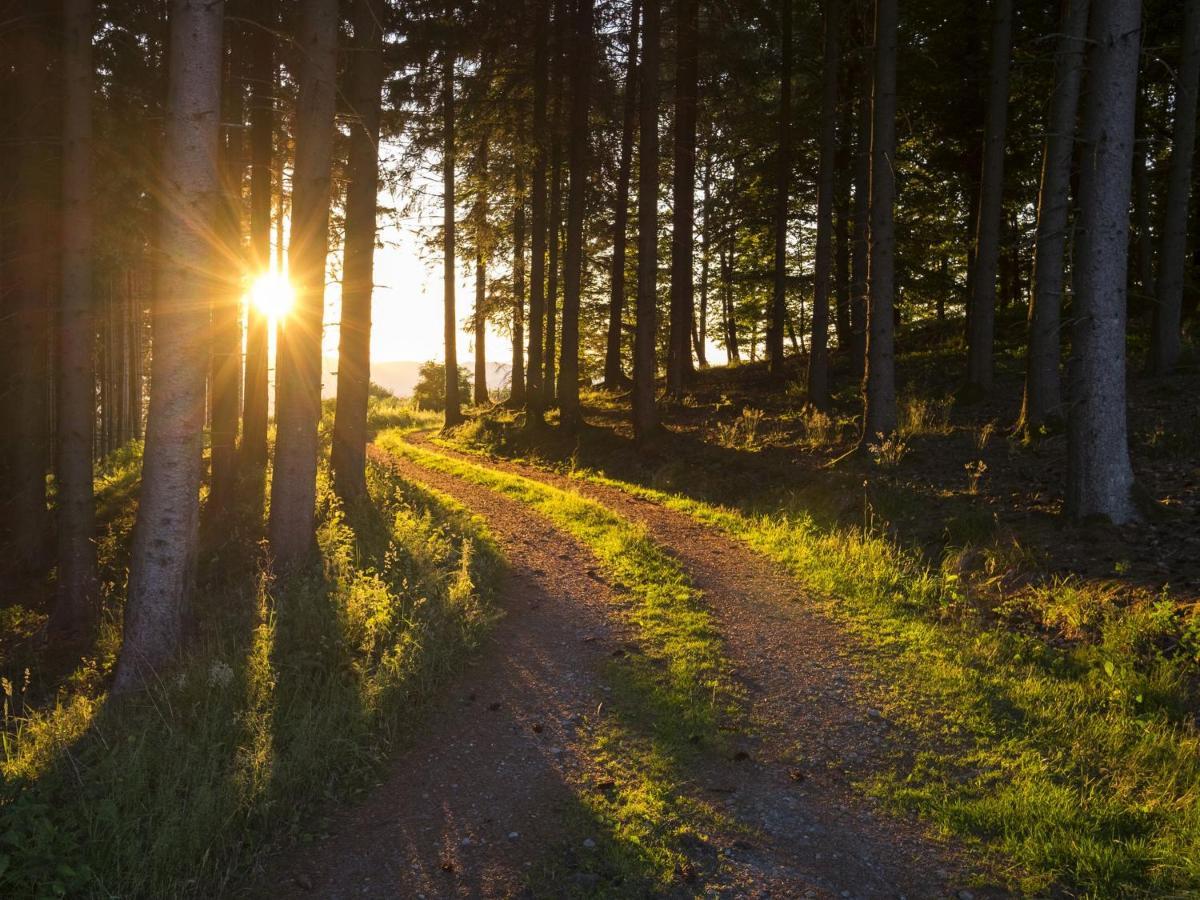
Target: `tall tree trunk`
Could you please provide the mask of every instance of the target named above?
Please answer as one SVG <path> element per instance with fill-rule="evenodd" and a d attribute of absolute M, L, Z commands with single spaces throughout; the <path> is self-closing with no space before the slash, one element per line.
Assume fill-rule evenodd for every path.
<path fill-rule="evenodd" d="M 1155 300 L 1157 293 L 1155 273 L 1155 239 L 1152 225 L 1153 211 L 1153 196 L 1150 173 L 1147 166 L 1147 156 L 1152 154 L 1151 139 L 1144 119 L 1149 100 L 1145 93 L 1140 92 L 1135 115 L 1135 138 L 1133 168 L 1133 247 L 1138 289 L 1130 298 L 1131 313 L 1141 316 Z"/>
<path fill-rule="evenodd" d="M 274 0 L 255 0 L 256 23 L 250 31 L 249 79 L 251 87 L 250 134 L 251 156 L 250 251 L 251 273 L 256 278 L 270 270 L 272 198 L 272 165 L 274 126 Z M 256 471 L 265 466 L 267 455 L 269 336 L 268 316 L 251 303 L 247 309 L 247 324 L 242 436 L 242 459 Z"/>
<path fill-rule="evenodd" d="M 486 405 L 490 400 L 487 382 L 486 342 L 486 291 L 488 252 L 490 241 L 488 230 L 488 143 L 486 136 L 480 142 L 476 157 L 478 188 L 474 213 L 476 254 L 475 267 L 475 298 L 473 315 L 474 335 L 474 374 L 473 397 L 476 406 Z"/>
<path fill-rule="evenodd" d="M 870 141 L 872 109 L 871 94 L 873 89 L 869 66 L 862 64 L 857 81 L 859 87 L 855 143 L 853 225 L 850 284 L 850 316 L 852 371 L 855 376 L 861 378 L 865 372 L 867 335 L 869 241 L 870 229 L 870 185 L 871 163 Z"/>
<path fill-rule="evenodd" d="M 512 326 L 512 361 L 510 377 L 511 388 L 509 405 L 515 409 L 524 406 L 526 399 L 524 353 L 525 277 L 525 233 L 526 229 L 524 172 L 518 164 L 514 186 L 512 283 L 513 287 Z"/>
<path fill-rule="evenodd" d="M 175 657 L 182 637 L 184 613 L 193 577 L 197 550 L 209 302 L 222 286 L 212 275 L 217 259 L 210 241 L 218 210 L 220 183 L 217 159 L 219 137 L 223 4 L 217 0 L 171 0 L 169 94 L 163 187 L 167 197 L 160 207 L 161 264 L 157 285 L 161 293 L 155 298 L 153 384 L 136 524 L 133 533 L 123 640 L 113 688 L 117 692 L 135 689 Z"/>
<path fill-rule="evenodd" d="M 365 466 L 370 375 L 370 345 L 375 243 L 377 231 L 378 151 L 383 77 L 383 23 L 386 11 L 383 0 L 355 0 L 352 9 L 354 49 L 346 94 L 352 112 L 347 173 L 343 278 L 335 415 L 331 452 L 335 488 L 342 497 L 360 497 L 366 494 Z"/>
<path fill-rule="evenodd" d="M 1160 375 L 1170 372 L 1177 364 L 1181 348 L 1180 336 L 1192 164 L 1195 146 L 1197 93 L 1200 88 L 1200 0 L 1186 0 L 1176 96 L 1173 142 L 1167 179 L 1166 200 L 1160 251 L 1158 284 L 1151 347 L 1151 370 Z"/>
<path fill-rule="evenodd" d="M 50 225 L 52 159 L 47 150 L 51 132 L 50 117 L 57 112 L 50 88 L 49 11 L 39 0 L 23 0 L 17 42 L 16 90 L 18 107 L 15 191 L 16 231 L 9 283 L 12 337 L 10 421 L 6 430 L 10 452 L 8 477 L 11 494 L 8 511 L 14 567 L 23 574 L 39 573 L 48 562 L 46 487 L 48 452 L 48 317 L 49 275 L 52 268 Z"/>
<path fill-rule="evenodd" d="M 968 340 L 967 391 L 979 396 L 991 391 L 994 378 L 994 327 L 997 273 L 999 265 L 1007 110 L 1009 95 L 1009 75 L 1012 46 L 1012 0 L 993 0 L 990 72 L 979 205 Z"/>
<path fill-rule="evenodd" d="M 791 134 L 792 21 L 791 0 L 781 0 L 782 55 L 781 60 L 779 120 L 779 141 L 777 153 L 777 179 L 775 200 L 774 245 L 774 283 L 767 332 L 767 353 L 769 370 L 773 376 L 782 377 L 784 362 L 784 332 L 786 312 L 786 262 L 788 222 L 789 186 L 792 163 Z"/>
<path fill-rule="evenodd" d="M 236 490 L 237 439 L 239 422 L 242 337 L 240 315 L 241 297 L 243 292 L 242 275 L 246 267 L 242 244 L 243 221 L 244 131 L 243 82 L 248 48 L 242 23 L 230 19 L 225 24 L 227 50 L 225 83 L 223 88 L 224 124 L 221 148 L 223 191 L 221 236 L 224 256 L 225 288 L 215 300 L 212 310 L 211 378 L 211 487 L 206 514 L 210 521 L 220 522 L 231 504 Z"/>
<path fill-rule="evenodd" d="M 297 45 L 302 48 L 296 116 L 289 265 L 296 292 L 295 309 L 278 337 L 276 428 L 277 433 L 271 493 L 269 531 L 273 561 L 284 570 L 306 559 L 314 547 L 315 483 L 319 451 L 318 430 L 321 408 L 321 352 L 335 112 L 338 15 L 337 0 L 308 0 L 302 5 Z"/>
<path fill-rule="evenodd" d="M 442 52 L 442 77 L 441 92 L 443 125 L 443 237 L 444 339 L 444 382 L 445 402 L 444 423 L 447 428 L 463 422 L 459 392 L 457 353 L 457 326 L 455 306 L 455 274 L 456 252 L 455 219 L 455 109 L 454 85 L 456 56 L 453 47 L 447 46 Z"/>
<path fill-rule="evenodd" d="M 838 86 L 841 99 L 841 120 L 838 127 L 837 152 L 835 159 L 834 236 L 834 289 L 835 305 L 833 318 L 839 350 L 845 355 L 851 344 L 850 310 L 851 196 L 852 168 L 851 145 L 854 123 L 854 104 L 849 100 L 850 80 L 845 66 Z M 845 30 L 846 12 L 843 8 L 843 30 Z"/>
<path fill-rule="evenodd" d="M 626 285 L 626 260 L 629 200 L 634 138 L 637 120 L 637 94 L 638 50 L 641 0 L 632 0 L 625 72 L 622 136 L 614 203 L 613 252 L 610 279 L 610 299 L 604 375 L 604 387 L 616 390 L 629 382 L 622 369 L 622 338 Z"/>
<path fill-rule="evenodd" d="M 724 342 L 729 362 L 740 362 L 741 356 L 738 338 L 733 296 L 734 241 L 734 233 L 731 228 L 727 237 L 727 246 L 722 248 L 721 265 Z"/>
<path fill-rule="evenodd" d="M 1139 56 L 1141 4 L 1138 0 L 1094 0 L 1090 25 L 1091 53 L 1083 116 L 1084 163 L 1079 188 L 1079 231 L 1076 254 L 1071 407 L 1068 423 L 1066 513 L 1076 521 L 1098 515 L 1120 525 L 1136 517 L 1126 421 L 1126 290 L 1130 188 Z"/>
<path fill-rule="evenodd" d="M 527 371 L 526 426 L 533 427 L 543 425 L 545 400 L 543 379 L 544 359 L 546 222 L 547 218 L 546 201 L 547 154 L 546 131 L 548 126 L 547 97 L 549 74 L 548 46 L 549 0 L 539 0 L 535 11 L 537 18 L 535 25 L 533 79 L 533 129 L 535 148 L 531 195 L 531 251 L 529 325 Z"/>
<path fill-rule="evenodd" d="M 699 312 L 694 330 L 694 344 L 698 364 L 702 369 L 708 366 L 707 349 L 708 310 L 710 283 L 711 240 L 712 236 L 711 221 L 711 150 L 706 150 L 702 180 L 702 240 Z"/>
<path fill-rule="evenodd" d="M 644 0 L 643 24 L 644 42 L 639 85 L 639 106 L 638 279 L 632 398 L 632 414 L 635 437 L 640 441 L 650 437 L 658 429 L 658 414 L 655 401 L 657 319 L 658 211 L 659 156 L 658 135 L 660 0 Z"/>
<path fill-rule="evenodd" d="M 1086 45 L 1089 0 L 1064 0 L 1055 60 L 1054 86 L 1051 97 L 1044 150 L 1035 248 L 1032 299 L 1029 311 L 1029 334 L 1025 390 L 1018 429 L 1031 435 L 1062 417 L 1063 403 L 1059 365 L 1061 314 L 1065 285 L 1065 252 L 1068 235 L 1070 206 L 1069 198 L 1078 102 Z"/>
<path fill-rule="evenodd" d="M 560 411 L 560 424 L 568 431 L 575 431 L 581 423 L 579 400 L 579 318 L 583 257 L 583 229 L 588 171 L 588 127 L 589 84 L 593 46 L 593 0 L 576 0 L 575 29 L 571 75 L 571 109 L 569 125 L 569 160 L 570 178 L 568 198 L 562 322 L 561 354 L 558 391 Z"/>
<path fill-rule="evenodd" d="M 694 373 L 691 352 L 691 329 L 694 316 L 694 242 L 697 90 L 698 82 L 698 0 L 676 0 L 677 47 L 676 51 L 673 208 L 667 378 L 667 391 L 671 396 L 680 397 Z"/>
<path fill-rule="evenodd" d="M 58 493 L 58 560 L 57 593 L 50 620 L 51 632 L 77 638 L 94 620 L 98 595 L 93 486 L 92 451 L 94 408 L 91 183 L 93 69 L 91 44 L 93 32 L 94 0 L 64 0 L 64 78 L 62 282 L 59 360 L 59 394 L 57 487 Z"/>
<path fill-rule="evenodd" d="M 875 49 L 875 71 L 872 107 L 870 206 L 870 243 L 868 277 L 868 307 L 863 436 L 863 446 L 891 435 L 896 429 L 896 394 L 894 352 L 894 219 L 895 185 L 893 165 L 895 154 L 896 81 L 898 0 L 876 0 Z"/>
<path fill-rule="evenodd" d="M 840 50 L 841 13 L 839 0 L 824 0 L 824 59 L 820 157 L 818 187 L 817 230 L 814 270 L 814 291 L 811 344 L 808 377 L 808 400 L 816 408 L 822 410 L 829 408 L 830 400 L 828 341 L 831 286 L 833 271 L 833 208 L 837 151 L 838 73 Z"/>
<path fill-rule="evenodd" d="M 562 216 L 561 202 L 562 160 L 560 131 L 561 119 L 558 109 L 561 105 L 561 97 L 557 99 L 551 141 L 551 166 L 550 205 L 548 230 L 546 316 L 545 341 L 545 380 L 544 387 L 545 403 L 548 408 L 556 402 L 557 392 L 556 368 L 557 364 L 557 315 L 560 278 L 560 243 Z"/>

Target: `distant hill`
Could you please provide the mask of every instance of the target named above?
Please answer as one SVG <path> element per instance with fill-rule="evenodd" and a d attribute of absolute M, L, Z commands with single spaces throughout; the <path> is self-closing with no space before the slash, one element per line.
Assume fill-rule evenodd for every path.
<path fill-rule="evenodd" d="M 417 382 L 420 367 L 423 363 L 419 361 L 376 361 L 371 363 L 371 380 L 400 397 L 410 397 Z M 323 397 L 333 397 L 336 393 L 336 379 L 337 359 L 328 357 L 323 359 L 322 392 Z M 489 388 L 494 390 L 498 387 L 507 386 L 509 379 L 510 366 L 503 363 L 492 363 L 488 365 L 489 373 Z M 469 361 L 465 364 L 470 370 L 472 366 Z"/>

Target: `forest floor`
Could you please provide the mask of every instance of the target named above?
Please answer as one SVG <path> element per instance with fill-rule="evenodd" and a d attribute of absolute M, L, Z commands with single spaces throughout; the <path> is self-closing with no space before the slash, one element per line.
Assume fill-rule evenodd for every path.
<path fill-rule="evenodd" d="M 380 896 L 642 895 L 769 897 L 947 897 L 1003 893 L 980 886 L 987 866 L 929 837 L 907 817 L 889 815 L 850 786 L 883 765 L 884 749 L 907 745 L 904 729 L 870 706 L 863 683 L 873 677 L 856 660 L 863 649 L 825 617 L 796 598 L 802 590 L 783 569 L 695 519 L 608 486 L 588 484 L 514 463 L 491 461 L 485 471 L 473 456 L 434 446 L 414 434 L 415 453 L 390 441 L 401 475 L 453 497 L 484 520 L 511 563 L 497 601 L 506 614 L 475 662 L 448 691 L 442 708 L 367 801 L 333 819 L 326 840 L 271 861 L 259 881 L 263 895 Z M 597 741 L 611 719 L 629 718 L 645 734 L 671 734 L 676 722 L 655 720 L 678 711 L 668 705 L 628 716 L 611 694 L 624 676 L 612 667 L 636 668 L 655 636 L 643 634 L 636 602 L 637 580 L 607 567 L 586 543 L 520 500 L 529 480 L 584 497 L 630 523 L 676 562 L 712 619 L 731 702 L 711 732 L 689 732 L 682 748 L 663 738 L 670 764 L 658 776 L 687 798 L 662 799 L 628 819 L 656 788 L 635 771 L 614 775 L 612 736 Z M 508 476 L 504 483 L 489 481 L 488 471 Z M 638 826 L 655 832 L 630 841 Z"/>

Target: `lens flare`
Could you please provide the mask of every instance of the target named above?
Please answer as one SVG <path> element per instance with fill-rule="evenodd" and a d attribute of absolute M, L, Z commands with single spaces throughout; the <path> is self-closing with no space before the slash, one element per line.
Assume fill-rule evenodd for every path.
<path fill-rule="evenodd" d="M 251 289 L 250 298 L 255 308 L 263 315 L 274 321 L 279 321 L 287 317 L 293 307 L 295 298 L 293 288 L 286 277 L 276 272 L 268 272 L 257 278 Z"/>

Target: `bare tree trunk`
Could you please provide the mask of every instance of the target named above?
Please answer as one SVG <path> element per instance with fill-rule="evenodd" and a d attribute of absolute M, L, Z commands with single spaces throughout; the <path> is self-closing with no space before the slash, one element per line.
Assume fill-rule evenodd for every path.
<path fill-rule="evenodd" d="M 560 131 L 561 118 L 556 109 L 551 142 L 551 173 L 550 206 L 547 264 L 548 269 L 546 303 L 545 354 L 545 380 L 544 387 L 545 403 L 548 408 L 556 402 L 557 392 L 556 368 L 557 314 L 560 277 L 560 256 L 559 252 L 562 216 L 561 201 L 562 161 Z"/>
<path fill-rule="evenodd" d="M 547 218 L 546 199 L 547 155 L 546 132 L 549 123 L 547 118 L 549 0 L 539 0 L 535 10 L 537 16 L 534 39 L 533 94 L 533 126 L 535 149 L 531 195 L 531 272 L 527 373 L 526 426 L 533 427 L 542 425 L 544 420 L 544 384 L 543 380 L 544 354 L 546 223 Z"/>
<path fill-rule="evenodd" d="M 872 84 L 869 67 L 864 64 L 858 80 L 858 93 L 854 172 L 853 232 L 850 283 L 850 315 L 852 370 L 855 376 L 861 378 L 865 372 L 867 335 L 868 280 L 870 217 L 870 181 L 871 165 L 870 138 L 872 107 L 871 98 Z"/>
<path fill-rule="evenodd" d="M 514 186 L 513 256 L 512 273 L 513 294 L 512 317 L 512 361 L 510 377 L 510 392 L 509 405 L 515 409 L 524 406 L 526 399 L 524 353 L 525 274 L 525 233 L 526 229 L 524 172 L 518 164 Z"/>
<path fill-rule="evenodd" d="M 698 364 L 702 369 L 708 367 L 707 350 L 708 309 L 710 285 L 710 266 L 712 230 L 711 225 L 711 150 L 706 150 L 702 180 L 702 239 L 699 312 L 694 329 L 694 344 Z"/>
<path fill-rule="evenodd" d="M 297 43 L 302 48 L 296 116 L 289 268 L 296 292 L 295 309 L 278 337 L 276 439 L 271 495 L 269 531 L 273 561 L 284 570 L 307 559 L 314 546 L 315 483 L 319 452 L 318 427 L 321 410 L 321 348 L 330 204 L 331 168 L 335 127 L 336 69 L 338 16 L 337 0 L 306 0 L 302 8 Z"/>
<path fill-rule="evenodd" d="M 1150 135 L 1145 123 L 1145 114 L 1148 98 L 1140 91 L 1135 116 L 1135 138 L 1133 168 L 1133 241 L 1134 261 L 1136 266 L 1138 291 L 1134 292 L 1130 298 L 1131 312 L 1136 315 L 1142 315 L 1158 296 L 1155 274 L 1155 242 L 1152 224 L 1153 204 L 1150 173 L 1147 167 L 1147 156 L 1153 153 Z"/>
<path fill-rule="evenodd" d="M 217 157 L 219 136 L 223 3 L 212 0 L 171 0 L 169 93 L 162 203 L 159 230 L 163 255 L 158 282 L 154 324 L 153 387 L 136 524 L 133 535 L 123 640 L 113 686 L 115 692 L 134 690 L 175 657 L 182 637 L 184 614 L 192 582 L 197 548 L 209 304 L 222 285 L 211 275 L 218 256 L 212 250 L 211 233 L 216 222 L 220 185 Z"/>
<path fill-rule="evenodd" d="M 622 369 L 622 335 L 626 287 L 626 260 L 629 200 L 634 138 L 637 122 L 637 88 L 639 28 L 642 0 L 632 0 L 625 72 L 622 137 L 614 202 L 613 252 L 610 279 L 610 299 L 605 361 L 604 386 L 610 390 L 628 385 L 628 380 Z"/>
<path fill-rule="evenodd" d="M 694 316 L 694 243 L 697 87 L 698 83 L 698 0 L 676 0 L 676 51 L 673 209 L 667 381 L 668 395 L 680 397 L 694 373 L 691 354 L 691 327 Z"/>
<path fill-rule="evenodd" d="M 1151 349 L 1151 369 L 1157 375 L 1167 374 L 1177 365 L 1181 349 L 1181 322 L 1192 163 L 1195 145 L 1197 93 L 1200 88 L 1200 0 L 1186 0 L 1176 96 L 1173 142 L 1167 180 L 1166 201 L 1160 250 L 1159 272 Z"/>
<path fill-rule="evenodd" d="M 572 100 L 569 126 L 569 158 L 570 180 L 568 198 L 562 322 L 561 356 L 558 390 L 561 426 L 568 431 L 575 431 L 582 422 L 579 404 L 579 318 L 583 257 L 583 229 L 588 171 L 588 96 L 593 46 L 593 0 L 577 0 L 571 76 Z"/>
<path fill-rule="evenodd" d="M 455 125 L 454 85 L 456 56 L 452 47 L 448 46 L 442 51 L 443 176 L 443 277 L 444 299 L 444 382 L 445 402 L 444 423 L 447 428 L 463 422 L 459 393 L 457 351 L 457 326 L 455 306 L 455 276 L 456 251 L 455 228 Z"/>
<path fill-rule="evenodd" d="M 1005 140 L 1009 94 L 1009 75 L 1012 46 L 1012 0 L 993 0 L 990 74 L 977 228 L 968 341 L 967 391 L 978 396 L 991 392 L 994 378 L 994 325 L 996 298 L 996 282 L 999 263 L 1004 175 Z"/>
<path fill-rule="evenodd" d="M 727 243 L 728 247 L 722 249 L 721 261 L 722 297 L 725 348 L 730 362 L 740 362 L 740 349 L 738 341 L 733 296 L 733 267 L 734 263 L 733 234 L 731 229 Z"/>
<path fill-rule="evenodd" d="M 360 497 L 366 494 L 365 469 L 370 372 L 371 310 L 374 274 L 374 254 L 377 230 L 378 153 L 383 75 L 383 23 L 386 10 L 383 0 L 356 0 L 353 5 L 354 51 L 346 94 L 352 114 L 347 175 L 343 277 L 335 416 L 330 455 L 336 491 L 343 497 Z"/>
<path fill-rule="evenodd" d="M 1039 203 L 1033 279 L 1034 283 L 1029 313 L 1029 337 L 1025 391 L 1018 429 L 1029 435 L 1062 417 L 1063 405 L 1060 372 L 1061 314 L 1065 285 L 1065 252 L 1068 235 L 1070 206 L 1069 198 L 1078 102 L 1087 38 L 1088 0 L 1064 0 L 1059 38 L 1055 58 L 1055 78 L 1047 125 Z"/>
<path fill-rule="evenodd" d="M 851 143 L 854 126 L 854 105 L 847 96 L 852 88 L 844 68 L 843 76 L 839 83 L 839 93 L 842 97 L 841 106 L 841 119 L 838 130 L 838 146 L 835 160 L 834 235 L 834 287 L 835 305 L 833 318 L 839 350 L 845 355 L 851 344 L 850 309 L 850 281 L 851 201 L 850 194 L 852 178 Z M 845 31 L 846 12 L 843 8 L 843 30 Z"/>
<path fill-rule="evenodd" d="M 8 479 L 11 492 L 6 516 L 11 524 L 10 541 L 16 570 L 24 574 L 38 573 L 48 564 L 46 486 L 48 450 L 48 364 L 47 357 L 49 274 L 52 265 L 50 232 L 51 164 L 46 148 L 51 130 L 49 118 L 55 112 L 49 84 L 50 70 L 48 11 L 39 0 L 23 0 L 17 41 L 16 92 L 19 107 L 14 198 L 17 224 L 9 282 L 12 338 L 10 421 L 6 430 L 10 451 Z"/>
<path fill-rule="evenodd" d="M 475 219 L 476 264 L 475 269 L 475 298 L 473 316 L 475 351 L 473 398 L 475 405 L 482 406 L 489 402 L 487 379 L 486 344 L 486 292 L 488 249 L 490 245 L 490 236 L 488 232 L 488 144 L 486 136 L 480 142 L 476 158 L 477 175 L 479 184 L 474 213 Z"/>
<path fill-rule="evenodd" d="M 658 213 L 659 154 L 658 137 L 660 0 L 644 0 L 644 43 L 639 85 L 639 115 L 638 264 L 638 284 L 633 374 L 632 413 L 635 438 L 640 441 L 652 436 L 659 426 L 655 397 L 657 317 Z"/>
<path fill-rule="evenodd" d="M 58 558 L 57 593 L 50 621 L 51 632 L 76 638 L 93 622 L 97 610 L 98 588 L 93 487 L 92 452 L 94 409 L 91 177 L 93 76 L 91 43 L 93 31 L 94 0 L 65 0 L 63 172 L 62 282 L 59 364 L 59 398 L 57 487 L 58 493 Z"/>
<path fill-rule="evenodd" d="M 767 353 L 769 370 L 773 376 L 782 377 L 784 362 L 784 333 L 786 310 L 786 263 L 788 220 L 788 196 L 792 161 L 791 138 L 792 15 L 791 0 L 781 0 L 782 56 L 780 81 L 779 142 L 777 154 L 777 180 L 775 201 L 774 268 L 774 284 L 767 331 Z"/>
<path fill-rule="evenodd" d="M 869 295 L 864 404 L 863 445 L 891 435 L 896 429 L 896 396 L 894 350 L 894 220 L 895 184 L 893 166 L 895 152 L 896 78 L 898 0 L 876 0 L 875 49 L 875 72 L 872 108 L 870 207 L 870 244 L 868 278 Z"/>
<path fill-rule="evenodd" d="M 223 267 L 225 288 L 214 302 L 212 310 L 211 379 L 212 426 L 211 435 L 211 484 L 206 516 L 209 521 L 219 522 L 231 504 L 236 490 L 237 441 L 239 422 L 242 337 L 240 315 L 243 273 L 246 262 L 242 247 L 243 215 L 242 183 L 245 169 L 243 84 L 248 48 L 243 26 L 232 19 L 226 22 L 226 74 L 223 92 L 224 122 L 221 150 L 223 191 L 221 236 L 224 254 Z"/>
<path fill-rule="evenodd" d="M 1132 491 L 1134 479 L 1129 456 L 1126 417 L 1126 310 L 1129 207 L 1139 55 L 1141 4 L 1138 0 L 1093 0 L 1089 38 L 1092 46 L 1083 115 L 1084 164 L 1080 179 L 1079 202 L 1080 227 L 1076 254 L 1071 406 L 1068 423 L 1067 514 L 1076 521 L 1099 515 L 1119 525 L 1137 517 Z"/>
<path fill-rule="evenodd" d="M 256 0 L 257 20 L 249 35 L 251 44 L 248 76 L 251 84 L 250 140 L 251 148 L 251 169 L 250 248 L 252 273 L 256 278 L 270 269 L 272 197 L 272 165 L 274 122 L 274 0 Z M 243 460 L 255 469 L 261 469 L 267 461 L 269 317 L 250 303 L 247 310 L 247 324 L 242 449 Z"/>
<path fill-rule="evenodd" d="M 821 126 L 820 167 L 818 182 L 817 230 L 814 271 L 814 293 L 811 346 L 808 375 L 808 400 L 815 408 L 823 410 L 829 408 L 830 400 L 828 341 L 831 286 L 833 270 L 833 212 L 837 143 L 838 68 L 840 53 L 841 10 L 839 0 L 824 0 L 824 60 Z"/>

